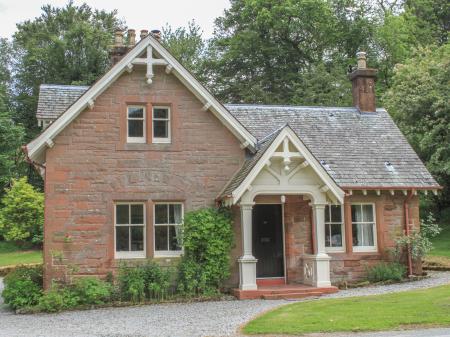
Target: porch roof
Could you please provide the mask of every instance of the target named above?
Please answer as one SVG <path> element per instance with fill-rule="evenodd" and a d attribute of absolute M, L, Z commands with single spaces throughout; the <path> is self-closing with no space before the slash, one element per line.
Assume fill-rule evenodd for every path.
<path fill-rule="evenodd" d="M 320 163 L 326 171 L 341 188 L 395 188 L 399 189 L 414 188 L 436 189 L 440 187 L 425 167 L 385 109 L 379 109 L 374 113 L 361 113 L 355 108 L 248 105 L 226 105 L 226 107 L 259 141 L 258 151 L 244 163 L 242 167 L 230 181 L 221 193 L 221 197 L 229 195 L 243 181 L 250 170 L 256 163 L 284 125 L 288 124 Z"/>

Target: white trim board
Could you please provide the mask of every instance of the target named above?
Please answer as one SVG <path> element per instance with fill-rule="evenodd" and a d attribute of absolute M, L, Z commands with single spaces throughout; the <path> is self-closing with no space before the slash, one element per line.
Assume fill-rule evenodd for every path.
<path fill-rule="evenodd" d="M 171 67 L 171 71 L 202 103 L 202 105 L 209 104 L 209 109 L 239 140 L 243 144 L 253 149 L 256 145 L 256 139 L 225 107 L 202 85 L 195 79 L 193 75 L 176 60 L 150 33 L 132 49 L 115 65 L 103 76 L 95 83 L 72 105 L 43 132 L 26 146 L 29 158 L 34 161 L 43 161 L 43 155 L 48 142 L 52 142 L 55 137 L 63 130 L 83 111 L 88 107 L 95 105 L 95 99 L 113 83 L 122 73 L 131 69 L 134 60 L 139 59 L 139 56 L 145 52 L 150 45 L 167 63 Z M 156 65 L 159 63 L 152 63 Z"/>
<path fill-rule="evenodd" d="M 261 171 L 283 141 L 286 137 L 296 147 L 299 152 L 313 169 L 339 203 L 343 204 L 345 193 L 336 183 L 326 171 L 319 162 L 290 127 L 287 124 L 276 137 L 268 148 L 238 187 L 236 187 L 232 193 L 232 203 L 237 203 L 247 190 L 251 189 L 251 185 L 257 176 Z"/>

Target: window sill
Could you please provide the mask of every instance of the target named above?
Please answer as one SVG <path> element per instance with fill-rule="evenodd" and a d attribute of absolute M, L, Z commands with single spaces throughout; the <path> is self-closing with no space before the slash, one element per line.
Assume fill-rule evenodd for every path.
<path fill-rule="evenodd" d="M 145 259 L 146 257 L 146 255 L 144 251 L 142 252 L 115 252 L 115 259 Z"/>
<path fill-rule="evenodd" d="M 152 144 L 146 143 L 123 143 L 116 145 L 116 151 L 157 151 L 176 152 L 180 152 L 179 146 L 176 146 L 172 143 L 150 143 Z"/>
<path fill-rule="evenodd" d="M 182 251 L 178 251 L 180 252 L 154 252 L 154 257 L 157 258 L 177 258 L 182 256 L 184 252 Z"/>
<path fill-rule="evenodd" d="M 153 138 L 152 143 L 155 144 L 171 144 L 171 139 L 157 138 Z"/>
<path fill-rule="evenodd" d="M 334 247 L 328 247 L 330 248 L 325 248 L 326 253 L 344 253 L 346 251 L 345 248 L 346 247 L 338 247 L 332 248 Z"/>
<path fill-rule="evenodd" d="M 375 247 L 367 246 L 362 247 L 354 246 L 353 247 L 353 252 L 356 253 L 377 253 L 378 251 L 376 245 Z"/>

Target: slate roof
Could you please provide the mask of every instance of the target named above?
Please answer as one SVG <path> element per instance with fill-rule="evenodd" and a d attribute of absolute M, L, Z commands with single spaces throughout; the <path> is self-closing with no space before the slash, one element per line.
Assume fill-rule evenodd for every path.
<path fill-rule="evenodd" d="M 393 121 L 385 109 L 377 109 L 376 113 L 361 113 L 355 108 L 287 106 L 253 105 L 239 105 L 229 104 L 224 106 L 258 139 L 258 152 L 248 159 L 225 188 L 222 195 L 227 195 L 240 184 L 282 128 L 288 124 L 340 187 L 381 188 L 440 188 L 437 183 L 430 174 Z M 55 119 L 80 97 L 89 87 L 82 86 L 50 85 L 46 84 L 40 87 L 37 117 Z"/>
<path fill-rule="evenodd" d="M 339 186 L 344 187 L 391 188 L 438 188 L 439 186 L 418 157 L 385 109 L 377 109 L 376 113 L 361 113 L 355 108 L 286 106 L 250 105 L 234 105 L 230 104 L 225 106 L 259 141 L 277 129 L 288 124 Z M 229 186 L 235 186 L 237 181 L 242 181 L 239 171 L 223 192 L 230 192 Z M 244 164 L 245 168 L 248 164 L 255 159 L 251 158 Z M 259 155 L 260 149 L 255 156 Z"/>
<path fill-rule="evenodd" d="M 36 117 L 43 119 L 55 119 L 61 115 L 64 112 L 90 87 L 86 86 L 58 85 L 50 84 L 41 84 L 40 89 Z"/>

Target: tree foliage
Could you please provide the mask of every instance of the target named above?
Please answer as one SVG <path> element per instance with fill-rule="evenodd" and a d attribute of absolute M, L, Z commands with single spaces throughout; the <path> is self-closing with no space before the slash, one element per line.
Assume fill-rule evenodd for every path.
<path fill-rule="evenodd" d="M 44 209 L 44 194 L 37 191 L 27 182 L 27 178 L 25 177 L 13 181 L 11 188 L 7 190 L 1 201 L 0 216 L 0 233 L 6 241 L 29 241 L 36 244 L 42 243 L 43 237 Z"/>
<path fill-rule="evenodd" d="M 450 195 L 449 191 L 450 183 L 450 93 L 449 89 L 450 79 L 450 43 L 439 47 L 421 48 L 417 50 L 415 56 L 404 63 L 397 66 L 391 87 L 385 96 L 384 100 L 389 111 L 421 158 L 426 162 L 428 168 L 446 189 L 441 200 L 442 207 L 450 205 Z"/>
<path fill-rule="evenodd" d="M 16 65 L 15 86 L 16 93 L 17 116 L 26 128 L 29 136 L 34 136 L 37 131 L 35 115 L 36 110 L 39 85 L 43 83 L 72 84 L 84 84 L 89 85 L 105 72 L 109 66 L 109 58 L 108 51 L 111 44 L 114 30 L 122 26 L 122 22 L 117 17 L 117 11 L 108 12 L 93 9 L 86 4 L 77 6 L 70 0 L 65 7 L 59 8 L 48 5 L 43 6 L 41 15 L 33 20 L 29 20 L 17 25 L 17 31 L 13 37 L 14 45 L 19 55 L 18 61 Z"/>

